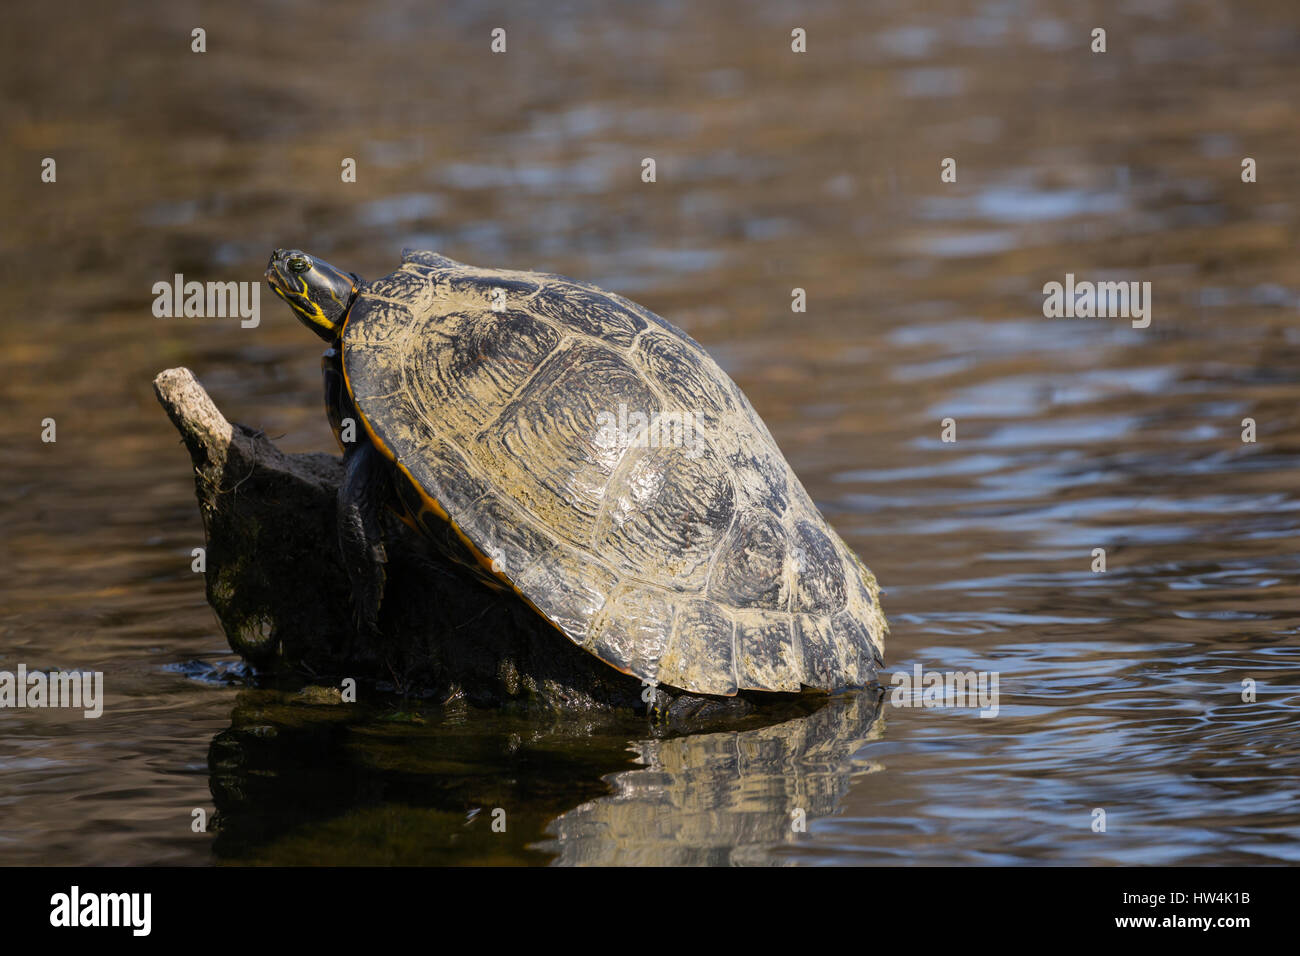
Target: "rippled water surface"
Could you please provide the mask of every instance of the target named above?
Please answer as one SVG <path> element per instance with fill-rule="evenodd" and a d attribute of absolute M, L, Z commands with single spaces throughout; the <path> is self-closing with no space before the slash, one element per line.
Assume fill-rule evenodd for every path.
<path fill-rule="evenodd" d="M 267 3 L 255 17 L 211 5 L 41 2 L 8 10 L 2 55 L 4 348 L 0 360 L 0 668 L 102 669 L 108 687 L 104 716 L 0 710 L 0 862 L 9 863 L 1251 863 L 1300 863 L 1299 601 L 1300 206 L 1300 8 L 1281 2 L 1003 2 L 736 4 L 428 4 Z M 393 269 L 403 244 L 428 247 L 473 264 L 564 272 L 629 295 L 690 331 L 745 389 L 823 512 L 880 577 L 891 622 L 887 672 L 982 670 L 999 674 L 1000 712 L 901 707 L 872 690 L 706 734 L 661 738 L 637 721 L 598 725 L 402 705 L 345 708 L 245 681 L 188 562 L 202 538 L 188 458 L 150 392 L 155 372 L 189 365 L 230 417 L 263 429 L 291 451 L 333 449 L 319 399 L 318 345 L 264 289 L 262 322 L 153 318 L 151 285 L 171 278 L 255 282 L 274 246 L 301 246 L 372 278 Z M 1070 272 L 1080 279 L 1151 282 L 1152 321 L 1044 318 L 1042 286 Z M 192 833 L 193 809 L 217 810 L 219 827 Z M 1088 51 L 1095 25 L 1108 28 L 1108 53 Z M 808 53 L 790 53 L 792 27 L 808 30 Z M 495 26 L 507 28 L 508 53 L 488 52 Z M 193 27 L 207 29 L 207 54 L 189 52 Z M 357 159 L 357 183 L 340 183 L 342 158 Z M 940 183 L 942 158 L 957 159 L 957 183 Z M 57 159 L 57 183 L 39 182 L 45 156 Z M 641 183 L 642 158 L 656 158 L 658 182 Z M 806 289 L 808 312 L 791 313 L 792 288 Z M 40 442 L 42 419 L 56 419 L 57 443 Z M 1242 158 L 1256 160 L 1258 182 L 1241 182 Z M 942 419 L 954 419 L 957 442 L 941 442 Z"/>

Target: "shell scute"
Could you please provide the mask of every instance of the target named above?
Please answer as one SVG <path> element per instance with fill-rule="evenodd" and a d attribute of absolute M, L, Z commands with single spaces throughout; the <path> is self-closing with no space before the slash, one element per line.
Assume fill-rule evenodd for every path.
<path fill-rule="evenodd" d="M 552 282 L 543 285 L 530 300 L 529 307 L 563 327 L 578 333 L 597 338 L 622 348 L 631 346 L 637 334 L 647 327 L 646 320 L 599 290 L 568 283 Z"/>
<path fill-rule="evenodd" d="M 634 584 L 623 584 L 615 589 L 583 646 L 617 669 L 646 680 L 658 678 L 660 660 L 665 652 L 672 629 L 675 608 L 661 589 Z"/>
<path fill-rule="evenodd" d="M 618 557 L 615 566 L 624 574 L 633 574 L 668 586 L 699 591 L 705 586 L 712 558 L 729 528 L 736 509 L 736 497 L 726 465 L 709 452 L 696 455 L 681 447 L 634 448 L 607 486 L 594 537 L 597 550 Z"/>
<path fill-rule="evenodd" d="M 735 642 L 737 683 L 740 688 L 794 693 L 802 689 L 804 671 L 801 650 L 787 614 L 766 615 L 754 612 L 736 614 L 737 621 Z"/>
<path fill-rule="evenodd" d="M 680 604 L 671 639 L 659 663 L 658 681 L 678 687 L 688 683 L 699 692 L 727 696 L 734 695 L 738 688 L 734 658 L 735 622 L 721 607 L 709 601 L 691 600 Z"/>
<path fill-rule="evenodd" d="M 808 519 L 801 519 L 795 524 L 794 543 L 796 582 L 792 610 L 832 614 L 843 608 L 847 599 L 847 590 L 843 559 L 829 536 Z"/>
<path fill-rule="evenodd" d="M 772 514 L 751 510 L 738 516 L 718 553 L 709 582 L 708 597 L 730 607 L 784 610 L 789 599 L 785 572 L 788 546 L 784 530 Z"/>

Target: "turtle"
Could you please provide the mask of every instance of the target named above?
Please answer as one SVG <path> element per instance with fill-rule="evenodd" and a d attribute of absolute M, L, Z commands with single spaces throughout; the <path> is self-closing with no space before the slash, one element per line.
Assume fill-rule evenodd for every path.
<path fill-rule="evenodd" d="M 386 508 L 434 544 L 436 551 L 527 603 L 568 640 L 644 684 L 718 698 L 752 693 L 832 692 L 873 682 L 882 663 L 887 629 L 875 576 L 824 519 L 744 393 L 696 341 L 673 324 L 620 295 L 556 274 L 473 267 L 429 251 L 404 249 L 400 269 L 371 282 L 297 249 L 275 249 L 266 268 L 267 284 L 328 347 L 321 358 L 328 420 L 344 454 L 344 476 L 337 495 L 338 535 L 359 635 L 382 637 L 379 617 L 386 579 L 382 516 Z"/>

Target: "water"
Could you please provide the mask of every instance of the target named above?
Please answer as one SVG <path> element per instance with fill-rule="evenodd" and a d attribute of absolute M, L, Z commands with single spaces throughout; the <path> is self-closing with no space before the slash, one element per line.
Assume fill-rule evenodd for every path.
<path fill-rule="evenodd" d="M 184 4 L 49 3 L 12 9 L 2 47 L 4 349 L 0 371 L 0 666 L 104 670 L 108 689 L 103 718 L 58 711 L 0 711 L 0 861 L 7 863 L 426 862 L 1059 863 L 1287 863 L 1300 861 L 1300 651 L 1296 641 L 1300 453 L 1297 210 L 1300 12 L 1285 3 L 1146 2 L 1081 9 L 1048 3 L 820 4 L 795 13 L 782 4 L 515 5 L 454 4 L 433 19 L 423 3 L 390 1 L 314 14 L 309 3 L 281 2 L 254 17 Z M 264 289 L 262 322 L 153 318 L 151 286 L 179 272 L 199 281 L 257 280 L 270 248 L 299 245 L 370 277 L 392 270 L 402 245 L 426 246 L 471 263 L 566 272 L 634 297 L 703 341 L 746 391 L 825 514 L 880 577 L 892 626 L 887 672 L 985 670 L 1000 674 L 1000 713 L 899 707 L 868 692 L 720 732 L 664 739 L 635 723 L 547 722 L 386 702 L 346 709 L 245 681 L 188 564 L 202 538 L 187 457 L 150 392 L 153 374 L 189 365 L 230 417 L 264 429 L 290 451 L 332 449 L 319 397 L 318 345 Z M 1066 277 L 1152 283 L 1153 322 L 1043 318 L 1042 286 Z M 1088 53 L 1088 32 L 1104 21 L 1110 52 Z M 808 29 L 809 53 L 788 53 L 791 25 Z M 219 826 L 193 833 L 193 810 L 218 811 Z M 508 54 L 489 54 L 489 31 L 507 27 Z M 189 52 L 193 26 L 207 29 L 209 53 Z M 807 289 L 808 313 L 790 313 L 791 288 Z M 958 182 L 939 182 L 941 158 L 957 159 Z M 658 183 L 639 181 L 643 157 L 657 158 Z M 57 183 L 38 181 L 44 156 L 57 158 Z M 339 182 L 344 157 L 358 160 L 357 183 Z M 1244 156 L 1257 160 L 1258 183 L 1240 182 Z M 57 421 L 57 443 L 38 440 L 45 417 Z M 1242 443 L 1242 419 L 1255 419 L 1259 441 Z M 950 416 L 958 441 L 939 440 Z"/>

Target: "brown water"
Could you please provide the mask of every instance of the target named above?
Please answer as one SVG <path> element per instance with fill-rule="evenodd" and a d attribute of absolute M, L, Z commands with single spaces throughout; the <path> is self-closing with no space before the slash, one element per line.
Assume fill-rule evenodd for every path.
<path fill-rule="evenodd" d="M 102 669 L 108 698 L 98 721 L 64 711 L 0 710 L 0 863 L 428 862 L 1219 863 L 1300 861 L 1300 660 L 1297 595 L 1300 449 L 1300 206 L 1300 8 L 1283 2 L 986 2 L 642 5 L 389 3 L 280 2 L 239 14 L 228 5 L 41 3 L 7 9 L 2 52 L 3 352 L 0 386 L 0 668 Z M 172 278 L 256 282 L 273 246 L 300 246 L 371 278 L 392 270 L 403 245 L 425 246 L 474 264 L 565 272 L 634 297 L 703 341 L 750 396 L 824 513 L 879 575 L 890 619 L 889 670 L 997 671 L 1001 712 L 907 708 L 852 694 L 807 717 L 664 741 L 638 725 L 611 728 L 474 713 L 315 706 L 243 682 L 189 562 L 202 537 L 186 455 L 151 395 L 151 376 L 170 365 L 191 366 L 230 417 L 264 429 L 292 451 L 333 449 L 319 399 L 318 345 L 263 288 L 261 321 L 153 318 L 151 285 Z M 1081 279 L 1152 282 L 1152 323 L 1043 317 L 1043 283 Z M 220 831 L 191 833 L 191 810 L 221 808 Z M 1108 53 L 1088 52 L 1090 29 L 1108 28 Z M 808 54 L 789 52 L 792 27 L 808 30 Z M 940 183 L 941 158 L 958 159 L 958 182 Z M 790 313 L 791 288 L 807 289 L 808 313 Z M 507 28 L 508 53 L 488 52 L 495 26 Z M 193 27 L 207 29 L 207 54 L 189 52 Z M 357 183 L 339 182 L 342 158 L 357 159 Z M 44 156 L 57 159 L 57 183 L 39 181 Z M 1240 182 L 1244 156 L 1257 160 L 1259 182 Z M 657 183 L 639 181 L 645 156 L 657 159 Z M 957 443 L 939 441 L 943 418 L 956 419 Z M 57 420 L 57 443 L 39 441 L 45 417 Z M 1258 422 L 1258 442 L 1241 442 L 1244 417 Z M 1106 548 L 1107 572 L 1092 572 L 1093 548 Z"/>

